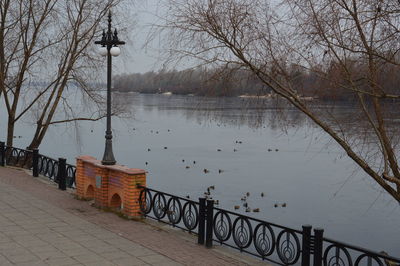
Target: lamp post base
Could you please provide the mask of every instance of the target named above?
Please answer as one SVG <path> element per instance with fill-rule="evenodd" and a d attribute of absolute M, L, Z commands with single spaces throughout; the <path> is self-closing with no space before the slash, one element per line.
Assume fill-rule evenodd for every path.
<path fill-rule="evenodd" d="M 106 141 L 105 145 L 105 149 L 102 161 L 103 166 L 104 165 L 115 165 L 116 163 L 116 161 L 113 154 L 112 145 L 112 140 L 107 138 Z"/>

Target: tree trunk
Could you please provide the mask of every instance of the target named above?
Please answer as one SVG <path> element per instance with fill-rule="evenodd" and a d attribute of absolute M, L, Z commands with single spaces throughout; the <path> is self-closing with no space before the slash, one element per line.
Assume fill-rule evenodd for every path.
<path fill-rule="evenodd" d="M 41 143 L 41 141 L 39 141 L 35 138 L 36 139 L 33 139 L 27 148 L 27 150 L 32 150 L 36 148 L 38 148 Z"/>
<path fill-rule="evenodd" d="M 38 134 L 37 136 L 36 133 L 28 147 L 26 148 L 29 150 L 31 150 L 39 147 L 43 139 L 43 138 L 39 137 L 43 134 Z"/>
<path fill-rule="evenodd" d="M 13 116 L 9 116 L 8 119 L 7 137 L 6 145 L 8 146 L 12 146 L 13 144 L 14 133 L 15 123 L 14 118 Z"/>
<path fill-rule="evenodd" d="M 34 136 L 33 137 L 31 142 L 27 148 L 29 150 L 31 150 L 39 147 L 40 143 L 39 141 L 38 143 L 38 137 L 40 134 L 42 122 L 42 120 L 41 118 L 38 122 L 37 120 L 37 124 Z"/>

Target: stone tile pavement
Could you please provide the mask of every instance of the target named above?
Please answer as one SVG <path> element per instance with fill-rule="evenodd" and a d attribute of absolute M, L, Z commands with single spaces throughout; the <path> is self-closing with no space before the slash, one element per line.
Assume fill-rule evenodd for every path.
<path fill-rule="evenodd" d="M 31 176 L 23 170 L 6 167 L 0 167 L 0 266 L 11 265 L 113 265 L 243 265 L 267 265 L 254 259 L 237 255 L 214 249 L 207 249 L 196 244 L 196 240 L 185 234 L 187 238 L 182 238 L 179 233 L 140 221 L 130 221 L 123 219 L 112 213 L 103 212 L 91 206 L 88 202 L 76 200 L 73 194 L 58 190 L 55 185 Z"/>

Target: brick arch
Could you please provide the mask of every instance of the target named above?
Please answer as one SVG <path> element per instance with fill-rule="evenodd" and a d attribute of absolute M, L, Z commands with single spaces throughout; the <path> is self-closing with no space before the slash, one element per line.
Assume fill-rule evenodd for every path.
<path fill-rule="evenodd" d="M 130 168 L 119 165 L 102 165 L 101 161 L 89 156 L 79 156 L 77 160 L 76 185 L 78 198 L 89 199 L 86 195 L 89 185 L 92 185 L 94 190 L 94 205 L 100 208 L 113 208 L 115 211 L 120 212 L 128 217 L 140 217 L 141 215 L 139 204 L 137 200 L 141 189 L 136 186 L 139 184 L 145 187 L 146 183 L 146 173 L 143 169 Z"/>
<path fill-rule="evenodd" d="M 86 198 L 94 199 L 93 198 L 95 197 L 95 193 L 94 188 L 92 185 L 89 185 L 86 190 Z"/>
<path fill-rule="evenodd" d="M 121 198 L 118 193 L 115 193 L 111 198 L 109 207 L 114 208 L 120 210 L 121 208 L 122 201 Z"/>

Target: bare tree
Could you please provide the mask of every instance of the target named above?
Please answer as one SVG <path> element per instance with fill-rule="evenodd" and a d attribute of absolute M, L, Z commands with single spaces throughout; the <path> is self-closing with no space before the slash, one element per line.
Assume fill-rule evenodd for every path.
<path fill-rule="evenodd" d="M 338 143 L 352 160 L 396 200 L 400 202 L 400 173 L 397 157 L 398 129 L 392 127 L 388 121 L 396 115 L 393 111 L 394 106 L 398 107 L 400 95 L 398 84 L 396 88 L 385 88 L 377 77 L 388 69 L 399 72 L 400 60 L 400 6 L 397 1 L 317 0 L 287 0 L 269 1 L 247 0 L 170 0 L 166 23 L 163 28 L 168 30 L 170 52 L 182 58 L 189 56 L 210 64 L 223 65 L 232 65 L 249 70 L 255 74 L 260 81 L 303 113 Z M 302 91 L 293 75 L 294 68 L 302 69 L 309 74 L 315 75 L 326 82 L 319 84 L 318 90 L 332 90 L 338 93 L 346 93 L 356 100 L 356 112 L 351 116 L 352 123 L 340 121 L 333 111 L 323 112 L 302 97 Z"/>
<path fill-rule="evenodd" d="M 39 60 L 41 52 L 47 47 L 51 46 L 52 42 L 44 43 L 40 42 L 40 35 L 44 33 L 50 23 L 46 19 L 54 8 L 55 2 L 50 0 L 44 1 L 37 5 L 32 1 L 14 1 L 6 0 L 1 2 L 1 17 L 0 40 L 0 82 L 1 90 L 8 113 L 8 122 L 7 145 L 11 145 L 13 137 L 15 123 L 19 118 L 16 113 L 20 97 L 24 82 L 26 82 L 30 67 L 34 65 Z"/>
<path fill-rule="evenodd" d="M 0 29 L 0 92 L 5 104 L 8 114 L 8 120 L 7 145 L 12 146 L 15 124 L 23 117 L 33 112 L 36 123 L 36 128 L 31 143 L 28 148 L 35 148 L 40 145 L 50 125 L 81 120 L 97 120 L 105 116 L 100 107 L 103 99 L 91 82 L 96 80 L 96 70 L 100 60 L 89 47 L 97 33 L 99 24 L 110 8 L 118 4 L 122 0 L 76 0 L 70 1 L 48 0 L 43 1 L 31 0 L 0 0 L 0 14 L 1 18 Z M 65 93 L 67 89 L 74 90 L 79 90 L 83 97 L 99 108 L 93 111 L 91 116 L 81 115 L 75 112 Z M 62 111 L 59 107 L 63 107 Z"/>

